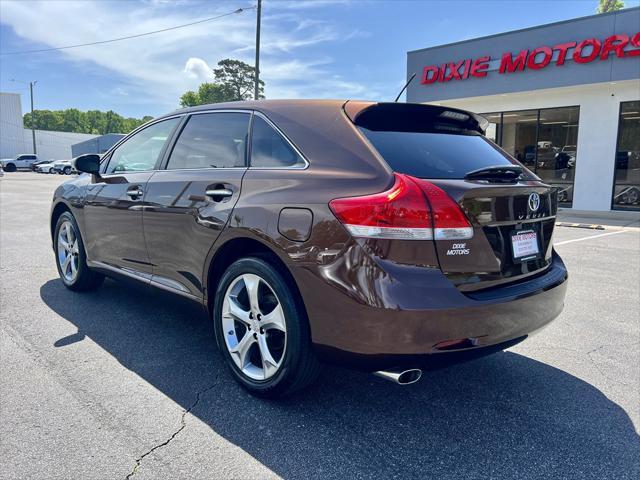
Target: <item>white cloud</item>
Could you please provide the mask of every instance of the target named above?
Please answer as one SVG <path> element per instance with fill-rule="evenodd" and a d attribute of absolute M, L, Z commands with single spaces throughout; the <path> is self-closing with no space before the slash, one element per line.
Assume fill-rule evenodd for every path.
<path fill-rule="evenodd" d="M 184 68 L 184 72 L 191 78 L 197 79 L 201 82 L 205 82 L 210 81 L 214 79 L 214 75 L 211 68 L 204 59 L 192 57 L 188 59 Z"/>
<path fill-rule="evenodd" d="M 117 87 L 111 90 L 111 94 L 123 96 L 128 96 L 129 94 L 127 90 L 122 87 Z"/>
<path fill-rule="evenodd" d="M 79 62 L 99 65 L 121 76 L 127 89 L 114 87 L 113 93 L 121 95 L 156 106 L 153 111 L 175 108 L 183 92 L 213 78 L 211 67 L 224 58 L 235 58 L 254 64 L 255 12 L 250 10 L 243 13 L 173 31 L 108 44 L 64 50 L 55 53 L 37 54 L 13 59 L 37 62 L 46 57 L 49 64 L 53 58 L 60 58 L 60 68 L 64 70 L 64 62 Z M 232 3 L 210 2 L 177 6 L 173 1 L 149 0 L 145 3 L 92 1 L 0 2 L 2 23 L 11 27 L 17 35 L 48 48 L 96 41 L 166 28 L 231 11 L 239 5 Z M 342 32 L 332 23 L 302 17 L 297 11 L 333 4 L 344 4 L 344 1 L 321 0 L 306 2 L 275 2 L 266 6 L 263 19 L 261 76 L 266 82 L 266 98 L 375 96 L 378 92 L 356 82 L 344 80 L 333 72 L 333 59 L 325 54 L 310 53 L 309 47 L 336 44 L 351 39 L 362 38 L 368 34 L 359 30 Z"/>

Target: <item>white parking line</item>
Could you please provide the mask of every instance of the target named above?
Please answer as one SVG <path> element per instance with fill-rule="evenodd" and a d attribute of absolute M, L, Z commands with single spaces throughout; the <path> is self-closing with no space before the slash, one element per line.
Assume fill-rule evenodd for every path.
<path fill-rule="evenodd" d="M 623 233 L 626 231 L 624 230 L 619 230 L 617 231 L 611 232 L 590 236 L 584 237 L 576 239 L 568 240 L 560 242 L 555 243 L 554 245 L 557 246 L 571 243 L 586 240 L 602 237 L 612 235 Z"/>

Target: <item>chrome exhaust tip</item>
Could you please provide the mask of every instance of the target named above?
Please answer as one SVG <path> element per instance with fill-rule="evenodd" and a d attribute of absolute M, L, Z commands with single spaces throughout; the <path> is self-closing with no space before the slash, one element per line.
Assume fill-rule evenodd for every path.
<path fill-rule="evenodd" d="M 407 385 L 415 383 L 420 380 L 422 374 L 422 370 L 418 369 L 409 369 L 407 370 L 394 370 L 380 371 L 374 372 L 374 375 L 378 376 L 384 379 L 391 381 L 400 385 Z"/>

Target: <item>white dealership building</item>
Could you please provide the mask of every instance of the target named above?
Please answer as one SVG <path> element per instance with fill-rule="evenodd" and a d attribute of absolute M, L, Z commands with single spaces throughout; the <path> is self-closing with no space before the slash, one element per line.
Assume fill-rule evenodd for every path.
<path fill-rule="evenodd" d="M 558 187 L 560 205 L 579 211 L 640 210 L 640 7 L 615 12 L 586 17 L 408 52 L 406 76 L 417 75 L 407 89 L 407 101 L 438 104 L 461 108 L 484 114 L 490 122 L 487 135 L 547 182 Z"/>

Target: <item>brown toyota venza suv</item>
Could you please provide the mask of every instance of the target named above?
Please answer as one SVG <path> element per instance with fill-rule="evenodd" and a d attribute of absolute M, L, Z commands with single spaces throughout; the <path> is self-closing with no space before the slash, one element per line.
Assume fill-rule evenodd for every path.
<path fill-rule="evenodd" d="M 217 344 L 234 377 L 254 394 L 277 397 L 309 385 L 324 361 L 372 372 L 399 383 L 413 383 L 425 371 L 512 347 L 559 315 L 564 304 L 568 273 L 552 245 L 556 207 L 556 192 L 483 135 L 488 121 L 474 113 L 431 105 L 350 101 L 281 100 L 207 105 L 185 109 L 157 118 L 132 132 L 102 156 L 88 154 L 75 159 L 77 170 L 87 173 L 61 185 L 54 194 L 50 227 L 59 275 L 68 289 L 80 291 L 98 287 L 106 276 L 132 279 L 202 304 L 212 319 Z"/>

